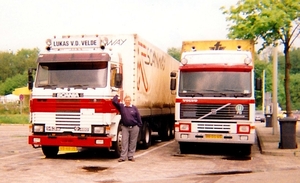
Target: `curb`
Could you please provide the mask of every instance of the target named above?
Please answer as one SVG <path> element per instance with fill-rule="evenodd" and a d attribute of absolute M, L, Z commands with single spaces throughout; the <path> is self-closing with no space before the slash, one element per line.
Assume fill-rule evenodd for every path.
<path fill-rule="evenodd" d="M 264 144 L 264 142 L 261 137 L 262 137 L 259 130 L 256 129 L 257 138 L 258 140 L 258 144 L 261 154 L 267 155 L 280 156 L 291 156 L 300 157 L 300 149 L 298 148 L 296 149 L 280 149 L 280 148 L 273 150 L 274 149 L 267 150 Z M 278 143 L 279 145 L 279 141 L 275 143 Z M 299 143 L 298 146 L 299 147 Z"/>

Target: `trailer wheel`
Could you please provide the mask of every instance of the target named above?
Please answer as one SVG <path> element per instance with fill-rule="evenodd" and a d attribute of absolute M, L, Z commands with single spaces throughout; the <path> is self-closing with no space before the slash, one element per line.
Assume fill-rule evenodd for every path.
<path fill-rule="evenodd" d="M 112 153 L 113 157 L 118 158 L 120 157 L 122 148 L 122 129 L 120 125 L 118 126 L 117 139 L 115 142 L 114 141 L 112 145 L 113 151 Z"/>
<path fill-rule="evenodd" d="M 161 125 L 161 129 L 159 131 L 159 135 L 163 141 L 167 141 L 171 139 L 172 137 L 172 129 L 169 124 L 170 123 L 165 123 Z"/>
<path fill-rule="evenodd" d="M 142 133 L 143 135 L 141 143 L 141 148 L 144 149 L 148 149 L 151 145 L 152 142 L 150 141 L 152 140 L 151 137 L 151 129 L 148 124 L 145 124 L 144 129 L 144 131 Z M 142 130 L 141 128 L 140 130 Z"/>
<path fill-rule="evenodd" d="M 42 146 L 42 149 L 43 153 L 46 157 L 47 158 L 52 158 L 56 157 L 59 151 L 59 146 Z"/>

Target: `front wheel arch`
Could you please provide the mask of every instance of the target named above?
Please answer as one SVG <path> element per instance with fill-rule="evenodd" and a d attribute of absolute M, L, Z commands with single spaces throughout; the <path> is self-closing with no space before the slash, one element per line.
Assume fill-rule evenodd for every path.
<path fill-rule="evenodd" d="M 119 123 L 117 132 L 116 137 L 116 141 L 114 141 L 112 142 L 112 146 L 113 152 L 112 150 L 113 157 L 118 158 L 120 157 L 122 149 L 122 129 L 120 124 Z"/>

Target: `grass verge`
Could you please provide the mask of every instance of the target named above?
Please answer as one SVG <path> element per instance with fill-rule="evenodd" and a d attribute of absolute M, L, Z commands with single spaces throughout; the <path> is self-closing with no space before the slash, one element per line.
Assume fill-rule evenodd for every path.
<path fill-rule="evenodd" d="M 0 124 L 29 124 L 29 115 L 27 114 L 0 114 Z"/>

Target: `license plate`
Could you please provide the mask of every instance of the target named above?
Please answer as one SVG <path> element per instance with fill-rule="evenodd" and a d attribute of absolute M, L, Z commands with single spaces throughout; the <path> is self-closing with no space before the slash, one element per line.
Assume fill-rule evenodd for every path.
<path fill-rule="evenodd" d="M 77 147 L 65 146 L 60 146 L 59 149 L 59 151 L 64 152 L 78 152 Z"/>
<path fill-rule="evenodd" d="M 208 138 L 215 139 L 219 139 L 223 138 L 223 136 L 218 134 L 206 134 L 205 137 Z"/>

